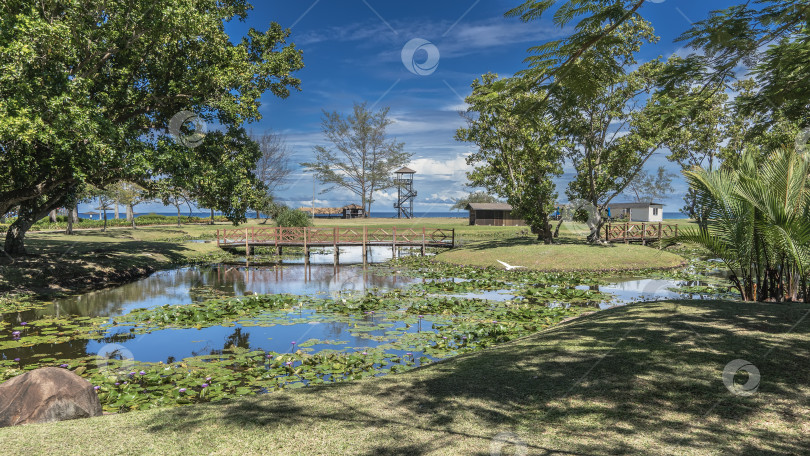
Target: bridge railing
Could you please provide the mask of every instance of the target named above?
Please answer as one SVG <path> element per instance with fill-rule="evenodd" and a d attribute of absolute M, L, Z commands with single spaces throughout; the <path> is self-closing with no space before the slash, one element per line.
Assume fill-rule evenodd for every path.
<path fill-rule="evenodd" d="M 678 236 L 678 225 L 674 224 L 664 224 L 661 222 L 655 222 L 629 223 L 610 224 L 605 225 L 605 240 L 611 242 L 623 242 L 628 243 L 634 241 L 640 241 L 643 243 L 676 237 Z"/>
<path fill-rule="evenodd" d="M 361 228 L 317 227 L 298 228 L 278 227 L 248 227 L 244 228 L 226 229 L 217 230 L 217 246 L 249 246 L 257 245 L 274 246 L 295 245 L 312 246 L 365 245 L 407 245 L 446 246 L 453 247 L 455 243 L 455 230 L 440 228 L 399 228 L 395 227 L 370 229 L 366 227 Z"/>

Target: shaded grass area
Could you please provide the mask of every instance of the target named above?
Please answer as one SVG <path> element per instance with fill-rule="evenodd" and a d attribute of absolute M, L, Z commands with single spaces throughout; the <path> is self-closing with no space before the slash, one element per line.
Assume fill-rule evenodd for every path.
<path fill-rule="evenodd" d="M 711 302 L 679 301 L 639 304 L 599 312 L 501 346 L 405 373 L 376 379 L 276 393 L 233 402 L 137 412 L 85 420 L 0 429 L 0 441 L 8 453 L 94 454 L 331 454 L 389 455 L 398 454 L 454 454 L 489 455 L 495 435 L 511 432 L 525 444 L 528 454 L 648 454 L 653 455 L 774 454 L 802 454 L 810 443 L 807 395 L 810 391 L 810 370 L 801 368 L 810 356 L 810 306 L 803 304 L 759 304 L 715 301 Z M 759 392 L 749 397 L 732 394 L 722 382 L 723 367 L 736 358 L 750 361 L 761 371 Z"/>
<path fill-rule="evenodd" d="M 562 271 L 628 271 L 659 268 L 663 269 L 683 266 L 685 259 L 675 254 L 646 246 L 621 244 L 599 245 L 575 244 L 571 243 L 556 245 L 544 245 L 528 239 L 509 239 L 477 242 L 439 254 L 436 259 L 443 262 L 462 265 L 503 268 L 496 260 L 503 261 L 511 265 L 518 265 L 534 270 L 553 272 Z"/>
<path fill-rule="evenodd" d="M 225 254 L 213 243 L 187 243 L 182 241 L 210 232 L 210 228 L 199 226 L 178 227 L 158 227 L 142 229 L 118 229 L 105 231 L 79 231 L 71 237 L 60 233 L 30 233 L 26 240 L 27 256 L 12 258 L 0 253 L 0 292 L 31 293 L 42 297 L 90 290 L 127 282 L 139 278 L 156 270 L 174 265 L 217 259 Z"/>

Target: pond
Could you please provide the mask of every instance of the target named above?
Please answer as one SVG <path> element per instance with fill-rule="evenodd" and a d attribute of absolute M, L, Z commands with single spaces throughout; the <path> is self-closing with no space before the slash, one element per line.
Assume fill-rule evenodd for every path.
<path fill-rule="evenodd" d="M 0 380 L 37 367 L 54 364 L 73 370 L 97 385 L 105 410 L 115 411 L 213 400 L 327 382 L 341 381 L 400 371 L 523 336 L 582 313 L 644 300 L 716 296 L 717 290 L 702 282 L 677 278 L 637 279 L 590 278 L 580 274 L 523 273 L 440 266 L 420 258 L 408 258 L 377 266 L 334 265 L 330 264 L 299 264 L 299 258 L 268 266 L 216 265 L 162 271 L 132 283 L 3 314 L 0 323 Z"/>

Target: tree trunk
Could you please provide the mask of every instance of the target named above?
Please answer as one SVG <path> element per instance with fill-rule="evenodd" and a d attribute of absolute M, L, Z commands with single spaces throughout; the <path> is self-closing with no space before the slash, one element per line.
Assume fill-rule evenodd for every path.
<path fill-rule="evenodd" d="M 54 209 L 49 212 L 49 221 L 52 223 L 56 223 L 58 219 L 57 218 L 57 211 Z"/>
<path fill-rule="evenodd" d="M 210 224 L 213 225 L 215 224 L 214 211 L 213 207 L 210 211 L 210 217 L 211 219 Z"/>
<path fill-rule="evenodd" d="M 601 214 L 601 212 L 597 207 L 591 217 L 589 217 L 589 227 L 591 231 L 587 238 L 588 242 L 593 243 L 600 243 L 602 239 L 601 236 L 602 227 L 604 226 L 605 221 Z"/>
<path fill-rule="evenodd" d="M 25 235 L 34 223 L 44 217 L 52 210 L 64 205 L 68 196 L 67 189 L 59 189 L 59 191 L 54 190 L 55 195 L 48 197 L 45 201 L 33 199 L 27 200 L 21 203 L 18 208 L 18 216 L 7 232 L 4 247 L 4 251 L 10 255 L 23 255 L 26 253 L 24 245 Z"/>
<path fill-rule="evenodd" d="M 102 210 L 104 223 L 102 231 L 105 232 L 106 232 L 107 226 L 107 212 L 106 208 Z"/>
<path fill-rule="evenodd" d="M 131 222 L 131 226 L 133 229 L 137 229 L 136 223 L 134 215 L 134 206 L 133 204 L 129 204 L 126 209 L 127 215 L 127 220 Z"/>
<path fill-rule="evenodd" d="M 180 227 L 181 225 L 181 210 L 179 205 L 176 206 L 177 212 L 177 226 Z"/>
<path fill-rule="evenodd" d="M 549 216 L 545 213 L 541 213 L 540 216 L 541 222 L 541 226 L 535 227 L 533 231 L 536 231 L 538 235 L 538 241 L 542 240 L 547 246 L 553 242 L 553 233 L 551 227 L 551 223 L 549 223 Z"/>
<path fill-rule="evenodd" d="M 119 220 L 120 218 L 119 207 L 119 203 L 116 199 L 114 209 L 114 216 L 115 220 Z"/>
<path fill-rule="evenodd" d="M 559 238 L 559 233 L 562 225 L 564 220 L 562 214 L 560 215 L 560 219 L 554 231 L 553 236 L 555 239 Z"/>
<path fill-rule="evenodd" d="M 68 208 L 67 223 L 67 227 L 65 233 L 67 235 L 74 235 L 73 228 L 73 224 L 78 221 L 76 205 L 75 207 Z"/>
<path fill-rule="evenodd" d="M 4 250 L 8 255 L 14 256 L 25 255 L 26 253 L 24 243 L 26 233 L 34 223 L 34 221 L 20 215 L 10 226 L 6 234 Z"/>

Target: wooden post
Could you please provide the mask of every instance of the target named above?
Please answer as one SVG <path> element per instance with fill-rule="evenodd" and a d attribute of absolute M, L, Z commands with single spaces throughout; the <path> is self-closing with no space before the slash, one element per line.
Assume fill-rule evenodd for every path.
<path fill-rule="evenodd" d="M 248 232 L 248 228 L 246 228 L 245 231 L 245 235 L 246 255 L 246 259 L 250 254 L 250 248 Z"/>
<path fill-rule="evenodd" d="M 422 239 L 421 252 L 421 256 L 425 256 L 426 250 L 426 245 L 425 247 L 426 241 L 426 229 L 423 225 L 422 232 Z"/>
<path fill-rule="evenodd" d="M 303 242 L 304 248 L 305 264 L 309 265 L 309 248 L 307 242 L 307 234 L 308 228 L 304 226 L 303 231 Z"/>
<path fill-rule="evenodd" d="M 367 226 L 363 227 L 362 249 L 363 260 L 363 264 L 366 265 L 367 261 Z"/>
<path fill-rule="evenodd" d="M 451 229 L 451 248 L 454 248 L 455 244 L 455 228 Z"/>
<path fill-rule="evenodd" d="M 221 230 L 217 229 L 217 245 L 219 248 L 220 244 L 220 240 L 219 231 Z"/>
<path fill-rule="evenodd" d="M 334 262 L 336 266 L 339 262 L 339 244 L 338 240 L 339 236 L 339 230 L 336 226 L 333 229 L 333 238 L 334 258 Z"/>
<path fill-rule="evenodd" d="M 642 222 L 641 235 L 641 237 L 642 245 L 646 245 L 646 222 Z"/>
<path fill-rule="evenodd" d="M 274 242 L 276 249 L 276 253 L 279 257 L 281 254 L 281 250 L 279 246 L 278 245 L 279 236 L 281 228 L 282 227 L 275 227 L 274 230 Z"/>
<path fill-rule="evenodd" d="M 658 227 L 658 236 L 659 250 L 661 247 L 661 243 L 663 236 L 663 226 L 662 222 L 659 222 Z"/>
<path fill-rule="evenodd" d="M 625 222 L 624 231 L 624 240 L 625 244 L 629 244 L 628 234 L 629 228 L 629 222 Z"/>
<path fill-rule="evenodd" d="M 392 252 L 392 259 L 396 259 L 397 257 L 396 244 L 396 227 L 393 227 L 393 233 Z"/>

